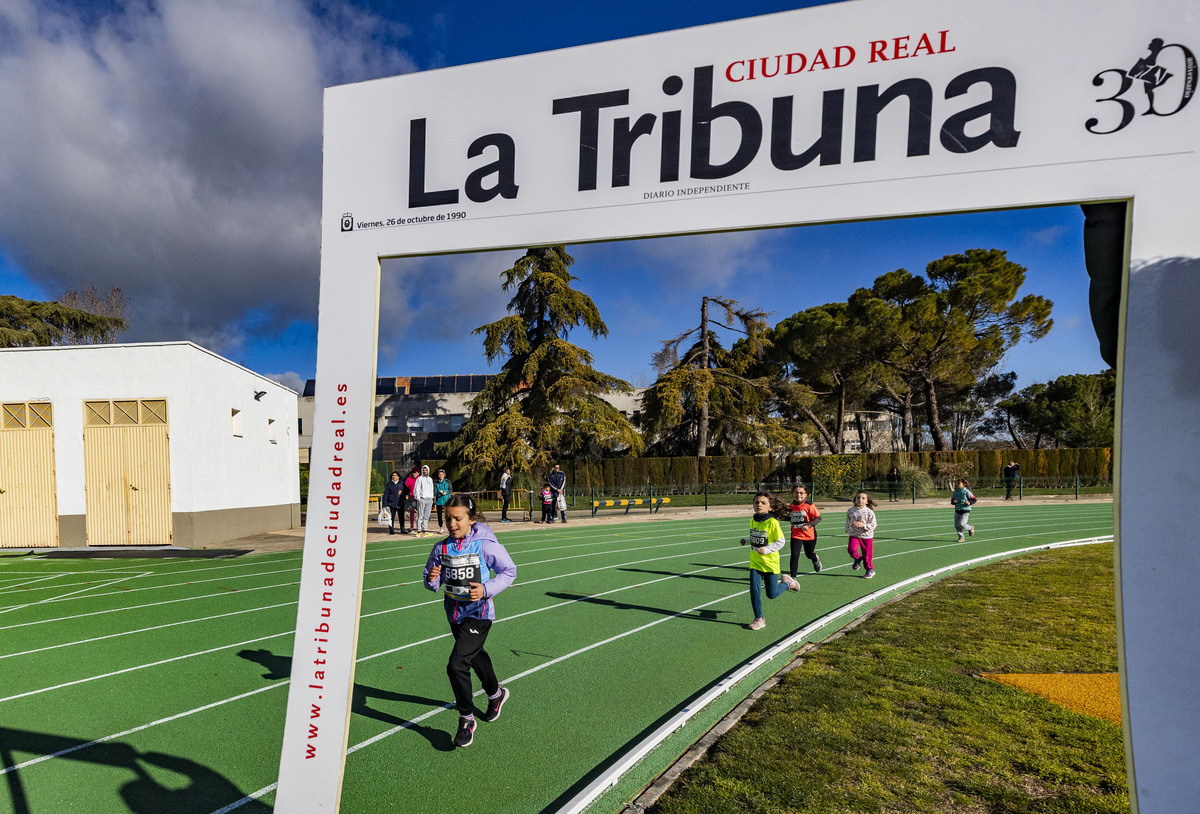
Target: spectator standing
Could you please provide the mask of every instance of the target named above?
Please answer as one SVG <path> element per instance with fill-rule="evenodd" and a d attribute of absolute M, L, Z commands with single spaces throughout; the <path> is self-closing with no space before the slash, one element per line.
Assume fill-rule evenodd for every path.
<path fill-rule="evenodd" d="M 416 531 L 416 509 L 417 505 L 413 491 L 416 480 L 419 476 L 420 470 L 418 466 L 414 465 L 405 479 L 405 511 L 407 512 L 410 531 Z"/>
<path fill-rule="evenodd" d="M 434 500 L 436 508 L 438 525 L 438 532 L 443 532 L 443 516 L 444 506 L 451 496 L 452 490 L 452 485 L 446 478 L 445 470 L 439 468 L 434 485 Z"/>
<path fill-rule="evenodd" d="M 417 533 L 422 537 L 428 534 L 428 524 L 434 499 L 434 484 L 430 474 L 430 467 L 425 465 L 420 468 L 420 473 L 414 484 L 414 497 L 417 502 Z"/>
<path fill-rule="evenodd" d="M 512 484 L 511 467 L 505 466 L 502 471 L 500 482 L 500 490 L 502 502 L 501 517 L 500 522 L 505 523 L 512 522 L 507 516 L 507 512 L 510 504 L 512 491 Z"/>
<path fill-rule="evenodd" d="M 898 467 L 893 466 L 886 476 L 888 486 L 889 502 L 899 502 L 899 495 L 902 477 Z"/>
<path fill-rule="evenodd" d="M 383 506 L 388 510 L 390 518 L 389 523 L 389 534 L 394 534 L 396 519 L 400 520 L 400 533 L 405 534 L 403 507 L 404 499 L 403 495 L 404 487 L 398 472 L 393 471 L 383 493 Z"/>
<path fill-rule="evenodd" d="M 557 507 L 561 516 L 561 523 L 567 523 L 566 512 L 565 484 L 566 480 L 565 473 L 562 472 L 560 467 L 557 463 L 553 466 L 548 479 L 549 483 L 554 494 L 554 503 Z"/>
<path fill-rule="evenodd" d="M 1021 467 L 1016 461 L 1011 461 L 1003 469 L 1003 475 L 1006 491 L 1004 500 L 1011 500 L 1013 491 L 1019 481 Z"/>

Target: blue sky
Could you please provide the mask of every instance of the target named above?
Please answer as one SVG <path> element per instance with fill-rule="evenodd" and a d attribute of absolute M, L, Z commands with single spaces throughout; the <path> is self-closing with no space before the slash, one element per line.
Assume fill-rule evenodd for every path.
<path fill-rule="evenodd" d="M 121 287 L 131 302 L 129 341 L 191 340 L 295 388 L 314 374 L 319 251 L 321 90 L 325 86 L 770 13 L 816 3 L 724 2 L 579 4 L 430 2 L 303 3 L 296 0 L 173 0 L 85 3 L 5 0 L 0 15 L 0 199 L 0 293 L 51 299 L 68 289 Z M 930 260 L 971 248 L 1000 248 L 1029 271 L 1023 292 L 1053 299 L 1055 326 L 1046 339 L 1014 348 L 1004 367 L 1018 372 L 1020 387 L 1067 373 L 1103 370 L 1087 312 L 1087 279 L 1082 260 L 1082 218 L 1078 206 L 572 246 L 578 287 L 595 299 L 611 333 L 605 341 L 572 336 L 595 354 L 597 368 L 642 386 L 654 379 L 649 359 L 662 342 L 697 324 L 701 296 L 721 295 L 772 313 L 776 321 L 807 307 L 844 299 L 855 289 L 898 267 L 918 274 Z M 379 375 L 426 375 L 487 372 L 479 338 L 469 331 L 505 314 L 499 276 L 518 254 L 511 252 L 388 262 L 382 287 Z"/>

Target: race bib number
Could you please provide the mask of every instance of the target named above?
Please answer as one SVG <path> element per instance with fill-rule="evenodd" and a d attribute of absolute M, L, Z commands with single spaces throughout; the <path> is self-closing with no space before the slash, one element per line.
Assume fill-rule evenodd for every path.
<path fill-rule="evenodd" d="M 792 526 L 796 526 L 801 525 L 807 521 L 807 513 L 802 510 L 798 511 L 794 511 L 791 513 L 790 520 Z"/>
<path fill-rule="evenodd" d="M 469 600 L 470 583 L 482 583 L 481 573 L 482 569 L 479 555 L 474 553 L 458 555 L 443 554 L 441 558 L 442 568 L 441 577 L 446 594 L 461 600 Z"/>
<path fill-rule="evenodd" d="M 768 538 L 765 530 L 757 529 L 751 529 L 749 535 L 749 544 L 754 547 L 764 547 L 768 545 Z"/>

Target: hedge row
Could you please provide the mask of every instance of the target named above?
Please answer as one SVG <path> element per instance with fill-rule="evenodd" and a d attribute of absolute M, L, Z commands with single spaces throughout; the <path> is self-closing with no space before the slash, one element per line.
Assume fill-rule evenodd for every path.
<path fill-rule="evenodd" d="M 1108 448 L 1087 449 L 989 450 L 808 456 L 736 456 L 657 458 L 632 458 L 560 461 L 569 483 L 579 490 L 593 488 L 608 490 L 657 484 L 707 484 L 814 481 L 829 483 L 860 481 L 883 481 L 890 468 L 917 469 L 936 477 L 939 465 L 964 464 L 970 478 L 1000 478 L 1004 467 L 1011 461 L 1019 463 L 1022 477 L 1079 478 L 1084 485 L 1112 482 L 1112 451 Z"/>

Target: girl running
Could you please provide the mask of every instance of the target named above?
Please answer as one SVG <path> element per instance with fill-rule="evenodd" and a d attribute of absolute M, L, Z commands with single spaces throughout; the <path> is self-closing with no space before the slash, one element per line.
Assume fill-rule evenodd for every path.
<path fill-rule="evenodd" d="M 460 718 L 454 745 L 462 748 L 471 745 L 476 725 L 472 695 L 471 670 L 478 676 L 488 699 L 487 707 L 482 717 L 487 723 L 497 720 L 509 695 L 508 689 L 500 685 L 484 646 L 495 615 L 494 596 L 512 584 L 516 574 L 516 567 L 506 549 L 500 544 L 469 496 L 457 493 L 446 502 L 446 518 L 449 536 L 433 547 L 424 569 L 424 584 L 431 591 L 445 590 L 444 607 L 454 640 L 447 670 Z"/>
<path fill-rule="evenodd" d="M 847 510 L 845 531 L 849 538 L 848 551 L 853 560 L 852 571 L 865 566 L 864 578 L 870 579 L 876 575 L 873 566 L 873 536 L 878 522 L 874 512 L 875 504 L 866 491 L 859 491 L 855 496 L 853 506 Z"/>
<path fill-rule="evenodd" d="M 794 490 L 792 502 L 789 507 L 790 512 L 791 530 L 789 573 L 792 578 L 798 577 L 801 547 L 805 556 L 811 561 L 815 573 L 820 573 L 822 565 L 816 552 L 817 526 L 821 519 L 821 513 L 808 499 L 807 488 L 802 484 L 798 484 Z"/>
<path fill-rule="evenodd" d="M 952 494 L 951 500 L 955 513 L 955 528 L 958 538 L 958 542 L 964 542 L 964 531 L 971 537 L 975 532 L 974 526 L 970 522 L 970 511 L 976 499 L 969 487 L 969 482 L 965 479 L 958 479 L 956 483 L 956 488 Z"/>
<path fill-rule="evenodd" d="M 785 540 L 778 518 L 790 516 L 790 509 L 768 491 L 756 493 L 753 504 L 753 516 L 748 537 L 741 540 L 741 544 L 751 546 L 750 561 L 750 594 L 754 619 L 748 627 L 753 631 L 765 627 L 761 594 L 764 581 L 768 599 L 774 599 L 787 590 L 799 591 L 798 582 L 788 574 L 781 574 L 779 550 L 783 548 Z"/>

